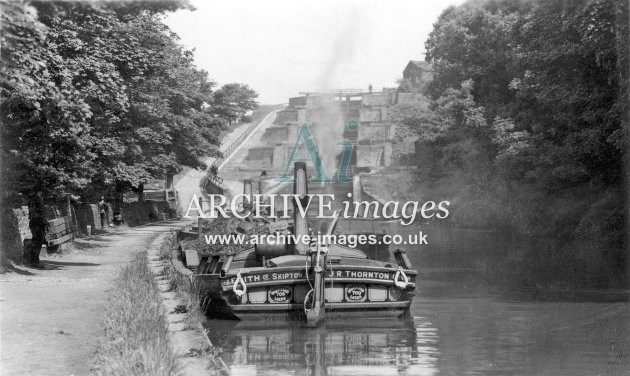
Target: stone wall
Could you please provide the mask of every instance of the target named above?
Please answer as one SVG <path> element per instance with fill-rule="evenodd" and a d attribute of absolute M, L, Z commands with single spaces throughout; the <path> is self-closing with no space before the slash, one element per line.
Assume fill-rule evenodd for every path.
<path fill-rule="evenodd" d="M 390 131 L 391 125 L 386 123 L 382 124 L 361 124 L 359 128 L 358 139 L 361 141 L 372 141 L 372 143 L 380 142 L 382 141 L 391 139 L 392 135 Z"/>
<path fill-rule="evenodd" d="M 100 213 L 98 208 L 98 204 L 92 204 L 85 203 L 73 206 L 77 225 L 77 232 L 83 235 L 87 235 L 87 225 L 91 226 L 92 230 L 91 233 L 94 234 L 95 230 L 101 229 Z M 108 224 L 113 222 L 114 213 L 113 204 L 109 202 L 107 204 L 109 208 L 107 213 L 108 217 Z"/>
<path fill-rule="evenodd" d="M 121 207 L 121 211 L 124 222 L 128 225 L 133 227 L 151 222 L 167 219 L 175 218 L 176 214 L 174 210 L 170 208 L 167 202 L 159 201 L 144 201 L 142 202 L 123 203 Z"/>
<path fill-rule="evenodd" d="M 305 109 L 298 109 L 297 114 L 297 121 L 300 122 L 304 122 L 308 120 L 309 119 L 308 115 L 308 111 Z"/>
<path fill-rule="evenodd" d="M 284 109 L 284 110 L 277 112 L 276 119 L 275 123 L 280 123 L 297 121 L 297 110 L 293 109 Z"/>
<path fill-rule="evenodd" d="M 4 216 L 2 223 L 3 223 L 1 244 L 1 251 L 3 256 L 13 260 L 17 260 L 21 259 L 23 245 L 24 239 L 31 239 L 32 237 L 29 226 L 28 207 L 24 206 L 16 209 L 5 209 L 3 214 Z M 2 267 L 6 267 L 4 264 Z"/>
<path fill-rule="evenodd" d="M 246 160 L 256 160 L 267 159 L 265 158 L 271 159 L 273 153 L 274 147 L 272 146 L 267 146 L 263 147 L 258 147 L 252 148 L 248 150 L 248 154 L 246 158 Z"/>
<path fill-rule="evenodd" d="M 97 204 L 81 204 L 75 206 L 75 210 L 77 223 L 77 227 L 78 233 L 83 235 L 87 234 L 87 225 L 91 226 L 93 234 L 96 229 L 100 229 L 100 216 Z"/>
<path fill-rule="evenodd" d="M 249 149 L 246 159 L 248 162 L 248 166 L 254 168 L 261 170 L 270 168 L 272 164 L 272 160 L 274 152 L 274 147 L 270 146 L 260 147 Z"/>
<path fill-rule="evenodd" d="M 358 145 L 357 150 L 357 167 L 375 167 L 386 166 L 385 155 L 384 156 L 385 151 L 383 145 Z"/>
<path fill-rule="evenodd" d="M 302 96 L 301 97 L 297 97 L 289 98 L 289 107 L 295 108 L 296 107 L 301 106 L 305 106 L 306 104 L 306 97 Z"/>
<path fill-rule="evenodd" d="M 29 210 L 27 206 L 23 206 L 18 209 L 12 209 L 18 227 L 19 235 L 21 239 L 20 244 L 24 239 L 28 239 L 32 238 L 32 236 L 29 225 Z"/>
<path fill-rule="evenodd" d="M 282 142 L 286 142 L 288 135 L 289 126 L 279 126 L 277 127 L 271 127 L 266 129 L 261 139 L 270 143 Z"/>
<path fill-rule="evenodd" d="M 393 126 L 389 124 L 366 124 L 362 123 L 359 128 L 358 139 L 356 149 L 357 167 L 383 167 L 391 165 Z"/>
<path fill-rule="evenodd" d="M 379 109 L 371 108 L 361 108 L 360 111 L 360 116 L 359 120 L 362 122 L 376 122 L 380 120 L 380 111 Z"/>
<path fill-rule="evenodd" d="M 5 209 L 3 213 L 3 224 L 0 251 L 4 256 L 16 261 L 21 259 L 24 240 L 33 238 L 29 226 L 29 214 L 28 207 L 24 206 L 20 208 Z M 135 226 L 151 222 L 174 218 L 176 217 L 176 211 L 170 207 L 168 203 L 163 201 L 144 201 L 140 202 L 124 203 L 120 206 L 124 222 L 130 226 Z M 98 204 L 87 204 L 73 205 L 78 234 L 87 235 L 87 225 L 91 226 L 93 234 L 101 228 Z M 112 203 L 108 203 L 109 207 L 109 223 L 113 223 L 113 216 L 114 212 Z M 48 211 L 54 215 L 59 216 L 60 211 L 50 207 Z"/>
<path fill-rule="evenodd" d="M 289 152 L 285 146 L 275 146 L 273 152 L 273 156 L 271 166 L 274 169 L 281 170 L 283 169 L 288 158 Z"/>
<path fill-rule="evenodd" d="M 379 94 L 364 94 L 361 99 L 361 104 L 364 106 L 384 106 L 388 105 L 389 100 L 388 96 L 384 95 L 383 95 Z"/>

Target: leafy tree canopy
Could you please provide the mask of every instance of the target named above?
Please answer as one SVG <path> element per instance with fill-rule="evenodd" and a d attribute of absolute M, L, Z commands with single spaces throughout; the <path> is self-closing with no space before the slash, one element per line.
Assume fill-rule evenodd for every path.
<path fill-rule="evenodd" d="M 2 132 L 2 167 L 4 192 L 16 191 L 27 195 L 42 191 L 45 200 L 53 200 L 68 193 L 81 195 L 93 187 L 116 187 L 120 190 L 142 187 L 143 182 L 177 172 L 184 166 L 204 168 L 199 158 L 205 155 L 218 155 L 219 133 L 233 118 L 223 114 L 231 111 L 239 114 L 243 105 L 251 107 L 256 93 L 244 85 L 252 98 L 250 103 L 238 95 L 225 104 L 224 94 L 219 95 L 219 105 L 215 108 L 215 84 L 207 74 L 194 66 L 192 53 L 181 46 L 176 35 L 161 21 L 162 13 L 187 6 L 186 2 L 170 1 L 88 3 L 84 2 L 2 2 L 2 66 L 0 73 Z"/>
<path fill-rule="evenodd" d="M 215 92 L 214 99 L 213 112 L 218 115 L 226 119 L 231 123 L 240 119 L 248 112 L 257 108 L 257 104 L 255 100 L 259 95 L 247 85 L 236 83 L 230 83 L 224 85 Z"/>
<path fill-rule="evenodd" d="M 448 184 L 452 194 L 472 200 L 487 200 L 489 204 L 510 208 L 507 213 L 518 227 L 533 230 L 542 224 L 556 234 L 599 234 L 620 233 L 624 225 L 623 160 L 624 137 L 623 126 L 628 103 L 628 2 L 587 0 L 570 2 L 560 0 L 542 1 L 493 0 L 489 1 L 473 1 L 445 10 L 436 23 L 425 45 L 428 59 L 434 66 L 434 77 L 426 92 L 431 99 L 430 110 L 402 108 L 394 112 L 400 123 L 413 124 L 421 139 L 434 143 L 436 154 L 435 177 Z M 605 213 L 596 212 L 603 207 L 611 207 L 614 200 L 618 209 Z M 562 200 L 571 204 L 558 206 Z"/>

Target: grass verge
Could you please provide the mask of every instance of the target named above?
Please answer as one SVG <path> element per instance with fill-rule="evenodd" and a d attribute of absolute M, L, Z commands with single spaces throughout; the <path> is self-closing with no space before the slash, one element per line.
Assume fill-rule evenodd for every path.
<path fill-rule="evenodd" d="M 191 330 L 198 329 L 199 325 L 205 317 L 200 308 L 199 294 L 191 280 L 189 278 L 178 273 L 171 263 L 168 263 L 163 272 L 165 277 L 170 281 L 170 291 L 175 291 L 177 295 L 185 304 L 178 307 L 178 313 L 187 313 L 185 320 L 185 330 Z M 165 239 L 160 248 L 158 255 L 161 260 L 171 260 L 171 251 L 172 237 L 176 235 L 171 235 Z"/>
<path fill-rule="evenodd" d="M 170 346 L 167 329 L 168 325 L 163 308 L 159 291 L 153 280 L 153 276 L 148 267 L 145 253 L 141 253 L 131 262 L 123 268 L 115 282 L 108 308 L 105 310 L 104 333 L 105 337 L 97 355 L 97 373 L 103 375 L 177 375 L 179 371 L 178 361 Z"/>

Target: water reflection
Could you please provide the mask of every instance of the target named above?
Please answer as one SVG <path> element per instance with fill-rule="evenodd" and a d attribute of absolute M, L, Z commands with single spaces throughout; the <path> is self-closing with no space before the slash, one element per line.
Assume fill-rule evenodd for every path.
<path fill-rule="evenodd" d="M 424 232 L 428 234 L 429 245 L 405 247 L 413 264 L 422 273 L 410 311 L 410 318 L 402 320 L 374 320 L 327 322 L 316 329 L 307 329 L 302 322 L 284 323 L 224 321 L 208 320 L 206 324 L 213 344 L 223 350 L 222 356 L 234 375 L 538 375 L 627 375 L 630 368 L 630 307 L 627 289 L 614 290 L 599 288 L 597 275 L 612 275 L 606 272 L 616 260 L 606 247 L 585 243 L 525 239 L 505 234 L 427 226 L 399 226 L 391 230 L 401 234 Z M 542 282 L 542 277 L 557 277 L 567 269 L 581 282 L 587 282 L 588 290 L 560 289 L 559 294 L 570 294 L 570 299 L 563 297 L 548 301 L 502 292 L 507 286 L 511 292 L 525 286 L 527 281 Z M 527 265 L 532 278 L 512 278 L 491 285 L 481 277 L 492 276 L 501 266 Z M 556 272 L 547 268 L 549 256 L 568 255 L 567 263 L 557 263 L 564 268 Z M 372 258 L 385 259 L 391 255 L 386 249 L 366 249 Z M 520 263 L 531 258 L 532 263 Z M 570 281 L 569 276 L 559 276 Z"/>
<path fill-rule="evenodd" d="M 306 328 L 302 322 L 282 323 L 209 320 L 205 323 L 210 338 L 214 345 L 222 350 L 222 359 L 229 367 L 232 374 L 239 375 L 436 375 L 439 352 L 435 346 L 439 339 L 436 329 L 426 319 L 419 317 L 395 320 L 371 320 L 335 322 L 328 322 L 317 328 Z"/>

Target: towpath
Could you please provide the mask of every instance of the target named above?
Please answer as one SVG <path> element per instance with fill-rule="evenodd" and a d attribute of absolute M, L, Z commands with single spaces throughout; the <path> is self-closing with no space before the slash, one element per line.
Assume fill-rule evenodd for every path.
<path fill-rule="evenodd" d="M 102 328 L 101 322 L 113 282 L 123 264 L 127 263 L 139 252 L 143 251 L 163 233 L 182 226 L 190 221 L 174 220 L 130 228 L 121 228 L 109 233 L 76 240 L 73 249 L 64 253 L 62 257 L 41 255 L 41 269 L 16 266 L 9 272 L 0 276 L 0 375 L 84 375 L 92 373 L 95 357 Z M 275 111 L 271 111 L 244 137 L 244 132 L 249 128 L 247 124 L 235 129 L 224 138 L 222 149 L 226 164 L 234 153 L 247 148 L 249 139 L 252 135 L 272 125 L 275 119 Z M 204 175 L 203 171 L 191 170 L 180 177 L 175 186 L 179 194 L 180 204 L 189 203 L 193 193 L 200 194 L 199 182 Z M 215 162 L 215 158 L 208 158 L 205 162 L 209 165 Z M 229 147 L 238 140 L 240 144 Z"/>
<path fill-rule="evenodd" d="M 224 163 L 228 163 L 233 154 L 246 147 L 251 136 L 259 132 L 272 125 L 275 120 L 275 115 L 277 111 L 272 111 L 259 122 L 255 125 L 253 129 L 249 129 L 248 123 L 239 127 L 227 134 L 223 140 L 220 150 L 224 154 L 225 160 L 218 166 L 221 167 Z M 191 201 L 193 194 L 201 195 L 200 182 L 205 175 L 205 171 L 193 170 L 189 170 L 176 180 L 174 187 L 178 194 L 180 206 L 182 213 L 186 213 Z M 203 161 L 209 166 L 215 162 L 216 158 L 211 157 Z M 249 130 L 249 134 L 236 145 L 233 144 Z M 233 188 L 229 185 L 228 189 Z"/>
<path fill-rule="evenodd" d="M 143 251 L 163 233 L 184 225 L 184 221 L 174 220 L 130 228 L 122 228 L 109 233 L 76 240 L 74 248 L 61 257 L 51 256 L 42 256 L 42 269 L 15 267 L 13 271 L 0 276 L 0 374 L 5 375 L 86 375 L 91 373 L 99 339 L 102 333 L 101 322 L 113 282 L 123 264 L 129 261 L 139 252 Z"/>

